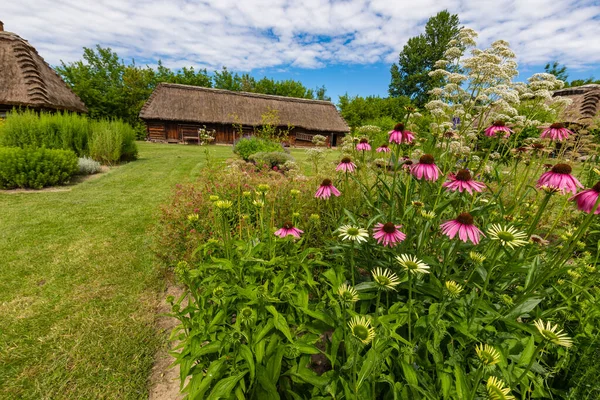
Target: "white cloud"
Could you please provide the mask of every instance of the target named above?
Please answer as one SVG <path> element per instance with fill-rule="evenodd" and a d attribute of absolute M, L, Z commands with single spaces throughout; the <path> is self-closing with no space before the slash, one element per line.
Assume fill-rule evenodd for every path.
<path fill-rule="evenodd" d="M 428 18 L 444 8 L 459 15 L 462 23 L 478 31 L 481 46 L 503 38 L 510 42 L 522 65 L 531 65 L 557 60 L 573 68 L 589 68 L 600 63 L 600 7 L 595 0 L 527 0 L 401 0 L 241 0 L 22 0 L 4 3 L 1 17 L 7 30 L 15 32 L 30 41 L 50 64 L 81 59 L 82 46 L 91 47 L 96 44 L 113 47 L 123 59 L 163 60 L 166 66 L 177 67 L 191 65 L 217 69 L 224 64 L 233 70 L 245 71 L 269 67 L 285 67 L 318 68 L 332 64 L 364 64 L 394 61 L 408 38 L 420 32 Z"/>

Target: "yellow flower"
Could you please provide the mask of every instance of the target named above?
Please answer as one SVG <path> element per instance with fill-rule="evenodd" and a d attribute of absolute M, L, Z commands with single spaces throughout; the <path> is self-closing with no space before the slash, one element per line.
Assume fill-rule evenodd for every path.
<path fill-rule="evenodd" d="M 502 245 L 513 249 L 527 244 L 527 237 L 525 233 L 519 231 L 512 226 L 505 226 L 503 227 L 499 224 L 493 224 L 488 230 L 489 238 L 492 240 L 498 240 Z"/>
<path fill-rule="evenodd" d="M 445 284 L 446 290 L 449 296 L 453 298 L 458 298 L 463 290 L 463 288 L 461 285 L 454 281 L 446 281 Z"/>
<path fill-rule="evenodd" d="M 351 331 L 352 335 L 362 342 L 364 344 L 368 344 L 372 341 L 375 336 L 375 329 L 371 326 L 371 322 L 368 317 L 360 316 L 355 316 L 349 321 L 348 325 Z"/>
<path fill-rule="evenodd" d="M 469 256 L 474 263 L 478 264 L 482 264 L 486 259 L 487 258 L 483 255 L 477 252 L 473 251 L 472 250 L 469 254 Z"/>
<path fill-rule="evenodd" d="M 494 365 L 500 362 L 501 359 L 500 354 L 495 348 L 487 344 L 479 344 L 476 348 L 476 352 L 477 356 L 480 360 L 483 365 L 488 366 Z"/>
<path fill-rule="evenodd" d="M 400 282 L 396 275 L 388 269 L 383 270 L 382 268 L 377 268 L 372 271 L 372 275 L 375 282 L 380 290 L 395 290 L 394 286 L 398 285 Z"/>
<path fill-rule="evenodd" d="M 514 396 L 510 394 L 510 388 L 504 388 L 505 385 L 503 381 L 493 376 L 491 376 L 488 380 L 486 385 L 486 389 L 488 394 L 488 398 L 491 400 L 515 400 Z"/>
<path fill-rule="evenodd" d="M 228 209 L 232 207 L 233 205 L 233 203 L 231 201 L 227 200 L 219 200 L 214 203 L 217 208 L 222 209 Z"/>
<path fill-rule="evenodd" d="M 397 262 L 409 273 L 414 274 L 418 274 L 420 273 L 424 274 L 429 273 L 429 266 L 420 260 L 415 256 L 410 255 L 406 254 L 401 255 L 396 257 Z"/>
<path fill-rule="evenodd" d="M 572 339 L 566 334 L 562 330 L 558 330 L 558 325 L 553 325 L 548 321 L 544 326 L 544 322 L 541 320 L 536 320 L 534 324 L 544 339 L 554 344 L 561 346 L 567 347 L 567 348 L 572 346 Z"/>
<path fill-rule="evenodd" d="M 340 303 L 349 308 L 351 305 L 359 300 L 358 294 L 354 287 L 347 285 L 349 284 L 343 283 L 345 284 L 340 285 L 337 291 L 340 298 Z"/>

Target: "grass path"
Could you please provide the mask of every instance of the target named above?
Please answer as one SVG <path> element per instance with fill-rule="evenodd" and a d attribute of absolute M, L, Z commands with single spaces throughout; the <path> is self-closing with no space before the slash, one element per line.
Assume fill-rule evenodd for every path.
<path fill-rule="evenodd" d="M 200 172 L 204 157 L 203 148 L 195 146 L 164 145 L 139 143 L 140 157 L 138 161 L 115 168 L 102 176 L 72 187 L 70 191 L 11 194 L 0 193 L 0 399 L 139 399 L 147 397 L 147 381 L 155 353 L 163 338 L 157 337 L 154 324 L 156 300 L 164 285 L 150 248 L 149 230 L 156 219 L 159 205 L 169 197 L 175 184 L 191 179 Z M 231 147 L 210 146 L 215 159 L 231 157 Z"/>

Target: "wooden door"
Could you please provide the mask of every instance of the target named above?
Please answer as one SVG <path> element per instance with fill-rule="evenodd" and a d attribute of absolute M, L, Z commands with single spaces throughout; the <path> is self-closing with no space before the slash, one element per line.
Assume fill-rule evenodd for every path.
<path fill-rule="evenodd" d="M 177 124 L 172 123 L 168 123 L 166 126 L 167 134 L 167 140 L 170 142 L 176 142 L 180 141 L 179 131 L 178 128 Z"/>

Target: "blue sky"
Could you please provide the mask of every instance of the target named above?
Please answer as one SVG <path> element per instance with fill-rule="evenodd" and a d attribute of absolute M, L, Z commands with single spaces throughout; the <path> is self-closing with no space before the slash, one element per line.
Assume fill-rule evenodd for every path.
<path fill-rule="evenodd" d="M 324 85 L 335 102 L 340 94 L 386 96 L 389 79 L 389 68 L 408 39 L 422 32 L 428 18 L 444 8 L 459 15 L 462 24 L 479 32 L 478 46 L 485 47 L 497 39 L 507 40 L 517 55 L 521 80 L 543 70 L 544 63 L 556 60 L 568 66 L 571 79 L 600 75 L 600 2 L 596 0 L 344 0 L 39 0 L 22 0 L 3 3 L 1 17 L 7 30 L 18 34 L 32 43 L 50 64 L 81 59 L 82 47 L 109 46 L 127 61 L 133 58 L 153 63 L 160 59 L 172 69 L 193 66 L 214 71 L 225 65 L 232 71 L 249 72 L 258 77 L 267 76 L 279 79 L 296 79 L 311 87 Z"/>

